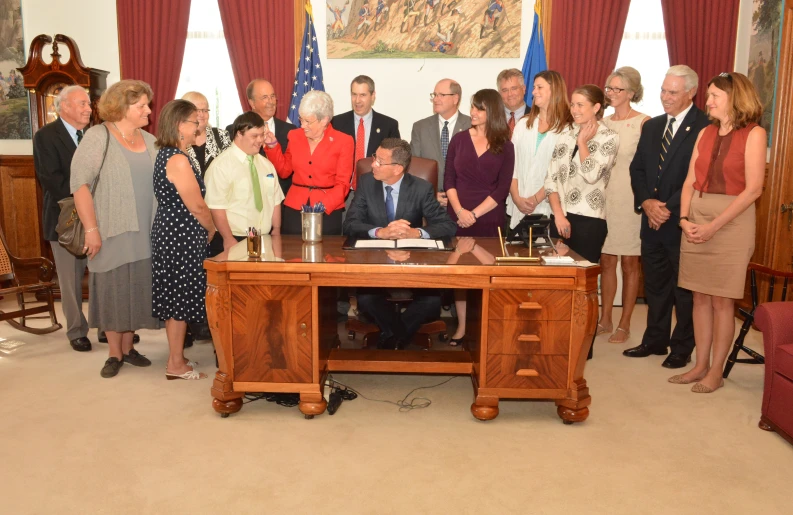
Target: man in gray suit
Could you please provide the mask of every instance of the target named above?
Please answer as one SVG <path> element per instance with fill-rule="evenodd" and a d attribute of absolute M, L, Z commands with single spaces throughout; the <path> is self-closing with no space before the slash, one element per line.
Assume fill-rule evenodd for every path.
<path fill-rule="evenodd" d="M 433 159 L 438 162 L 438 190 L 437 197 L 442 206 L 447 206 L 447 200 L 443 188 L 443 179 L 446 163 L 445 159 L 450 140 L 456 134 L 471 127 L 471 118 L 458 111 L 461 99 L 462 91 L 459 83 L 450 79 L 443 79 L 436 84 L 434 91 L 430 95 L 433 105 L 433 115 L 414 123 L 411 136 L 411 148 L 412 156 Z"/>

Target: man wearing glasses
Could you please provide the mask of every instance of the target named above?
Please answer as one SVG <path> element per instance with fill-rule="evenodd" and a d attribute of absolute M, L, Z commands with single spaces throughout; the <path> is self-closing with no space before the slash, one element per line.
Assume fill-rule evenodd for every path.
<path fill-rule="evenodd" d="M 343 226 L 344 234 L 352 237 L 395 240 L 407 238 L 451 238 L 456 232 L 456 225 L 437 201 L 432 185 L 425 180 L 405 173 L 411 161 L 410 145 L 406 141 L 395 138 L 384 139 L 375 154 L 371 173 L 361 175 L 357 191 Z M 387 301 L 388 291 L 380 288 L 359 288 L 357 294 L 359 310 L 373 319 L 381 329 L 378 349 L 401 349 L 408 345 L 421 325 L 439 317 L 441 305 L 440 291 L 435 289 L 419 289 L 412 292 L 412 301 L 404 312 L 398 315 Z M 422 226 L 422 220 L 426 220 L 426 225 Z"/>
<path fill-rule="evenodd" d="M 297 128 L 292 124 L 275 117 L 277 105 L 277 97 L 271 83 L 263 79 L 254 79 L 247 86 L 246 93 L 251 110 L 259 115 L 264 121 L 270 132 L 275 135 L 283 153 L 287 150 L 288 141 L 287 136 L 290 131 Z M 292 178 L 290 177 L 283 179 L 279 177 L 279 184 L 284 195 L 287 193 L 292 183 Z M 225 129 L 231 135 L 232 124 Z M 265 156 L 264 149 L 259 150 L 260 155 Z"/>
<path fill-rule="evenodd" d="M 437 83 L 430 97 L 433 107 L 434 114 L 427 118 L 415 122 L 412 129 L 410 146 L 413 156 L 437 160 L 438 164 L 438 200 L 444 208 L 447 203 L 446 196 L 443 190 L 443 180 L 446 156 L 450 140 L 456 134 L 471 127 L 471 118 L 458 111 L 462 93 L 460 85 L 456 81 L 449 79 L 443 79 Z"/>

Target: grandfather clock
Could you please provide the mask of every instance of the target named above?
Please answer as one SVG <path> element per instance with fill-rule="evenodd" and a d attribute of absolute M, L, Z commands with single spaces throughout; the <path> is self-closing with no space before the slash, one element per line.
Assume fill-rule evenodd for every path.
<path fill-rule="evenodd" d="M 54 107 L 55 96 L 65 87 L 72 85 L 79 85 L 85 88 L 91 100 L 93 111 L 91 125 L 99 122 L 96 106 L 102 93 L 106 88 L 107 71 L 86 67 L 82 62 L 79 50 L 73 39 L 61 34 L 56 34 L 54 40 L 48 35 L 38 35 L 31 43 L 28 60 L 25 66 L 19 69 L 23 76 L 25 88 L 30 92 L 32 134 L 57 118 Z M 66 63 L 62 63 L 58 44 L 63 44 L 68 48 L 70 57 Z M 42 57 L 44 46 L 52 44 L 51 63 L 45 63 Z"/>
<path fill-rule="evenodd" d="M 55 98 L 63 88 L 73 85 L 83 86 L 88 94 L 92 104 L 92 116 L 91 125 L 100 123 L 97 110 L 99 98 L 106 88 L 107 71 L 86 67 L 81 60 L 80 52 L 75 42 L 68 36 L 57 34 L 52 38 L 48 35 L 41 34 L 34 38 L 30 46 L 28 61 L 23 68 L 19 68 L 24 80 L 24 87 L 29 91 L 31 112 L 31 127 L 33 135 L 43 126 L 57 119 L 55 108 Z M 43 225 L 39 223 L 39 234 L 41 254 L 53 261 L 52 251 L 49 244 L 44 240 Z M 36 196 L 37 216 L 41 217 L 43 201 L 41 186 L 36 179 Z M 47 63 L 42 59 L 45 45 L 52 45 L 51 62 Z M 69 50 L 69 60 L 63 64 L 59 50 L 59 45 L 64 45 Z M 87 297 L 87 286 L 82 290 Z M 57 289 L 56 296 L 60 293 Z"/>

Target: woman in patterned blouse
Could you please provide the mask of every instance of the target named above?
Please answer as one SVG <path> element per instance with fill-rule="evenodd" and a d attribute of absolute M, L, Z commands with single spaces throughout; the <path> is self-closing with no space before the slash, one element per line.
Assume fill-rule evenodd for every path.
<path fill-rule="evenodd" d="M 184 94 L 182 98 L 196 105 L 199 125 L 197 129 L 197 133 L 195 143 L 187 148 L 186 152 L 195 165 L 199 167 L 202 179 L 213 159 L 231 145 L 231 140 L 226 130 L 212 127 L 208 122 L 210 112 L 207 99 L 202 93 L 192 91 Z"/>
<path fill-rule="evenodd" d="M 574 90 L 571 99 L 571 112 L 574 124 L 562 132 L 554 149 L 545 182 L 545 191 L 552 209 L 551 236 L 563 238 L 571 249 L 589 261 L 597 264 L 608 231 L 605 219 L 606 192 L 612 167 L 615 163 L 619 142 L 619 138 L 616 132 L 606 127 L 601 121 L 605 105 L 604 92 L 596 85 L 583 85 Z"/>

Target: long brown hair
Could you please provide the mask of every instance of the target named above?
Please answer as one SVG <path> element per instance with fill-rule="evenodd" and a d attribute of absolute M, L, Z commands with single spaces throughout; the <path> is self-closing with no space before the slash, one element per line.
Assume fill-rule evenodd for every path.
<path fill-rule="evenodd" d="M 552 70 L 547 70 L 539 72 L 535 75 L 533 80 L 540 78 L 544 79 L 549 85 L 551 89 L 551 100 L 547 110 L 549 130 L 560 134 L 564 129 L 572 124 L 573 120 L 569 107 L 569 102 L 567 98 L 567 88 L 566 83 L 561 74 Z M 527 128 L 531 128 L 534 123 L 535 119 L 539 117 L 540 109 L 533 101 L 530 111 L 525 115 Z"/>
<path fill-rule="evenodd" d="M 507 124 L 504 105 L 500 93 L 493 89 L 483 89 L 476 92 L 472 97 L 471 102 L 471 106 L 481 111 L 485 111 L 487 119 L 485 132 L 489 148 L 493 154 L 501 154 L 505 142 L 510 140 L 509 128 Z"/>
<path fill-rule="evenodd" d="M 763 112 L 763 107 L 756 89 L 752 82 L 745 75 L 735 72 L 730 73 L 723 73 L 710 80 L 708 86 L 712 85 L 728 94 L 729 101 L 728 115 L 735 129 L 741 129 L 752 123 L 759 123 Z M 716 126 L 720 126 L 719 120 L 711 118 Z"/>

